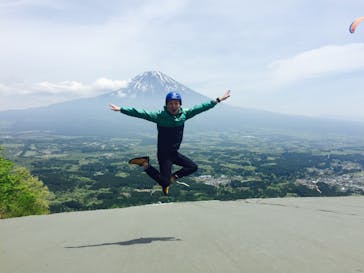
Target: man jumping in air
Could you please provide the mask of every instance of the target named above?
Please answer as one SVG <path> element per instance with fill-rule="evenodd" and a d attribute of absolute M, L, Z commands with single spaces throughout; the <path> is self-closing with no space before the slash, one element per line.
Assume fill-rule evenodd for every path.
<path fill-rule="evenodd" d="M 182 109 L 182 100 L 181 95 L 175 92 L 168 93 L 166 97 L 164 110 L 152 112 L 144 110 L 127 107 L 119 107 L 110 103 L 111 110 L 119 112 L 131 116 L 144 119 L 156 123 L 158 131 L 158 145 L 157 154 L 159 165 L 159 171 L 149 164 L 149 157 L 147 156 L 134 158 L 129 161 L 130 164 L 135 164 L 143 167 L 146 173 L 158 183 L 162 188 L 164 195 L 168 195 L 169 191 L 169 186 L 175 181 L 180 178 L 191 174 L 197 170 L 197 166 L 192 160 L 178 152 L 183 136 L 184 125 L 185 121 L 204 111 L 211 109 L 218 103 L 225 100 L 230 97 L 230 90 L 227 90 L 223 96 L 211 101 L 197 105 L 190 109 Z M 171 170 L 173 164 L 183 167 L 172 175 Z"/>

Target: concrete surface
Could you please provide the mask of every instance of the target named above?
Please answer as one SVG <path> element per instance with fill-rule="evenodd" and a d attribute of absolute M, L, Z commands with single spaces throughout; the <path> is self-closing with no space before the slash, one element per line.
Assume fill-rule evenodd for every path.
<path fill-rule="evenodd" d="M 220 272 L 264 272 L 351 273 L 364 272 L 364 197 L 255 199 L 224 202 L 215 201 L 161 204 L 127 208 L 36 216 L 0 220 L 0 273 L 80 273 L 159 272 Z"/>

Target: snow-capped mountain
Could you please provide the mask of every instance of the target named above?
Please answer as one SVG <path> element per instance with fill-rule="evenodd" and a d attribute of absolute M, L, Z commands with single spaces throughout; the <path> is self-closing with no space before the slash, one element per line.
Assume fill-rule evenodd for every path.
<path fill-rule="evenodd" d="M 0 126 L 1 132 L 12 133 L 23 131 L 49 131 L 53 133 L 64 135 L 99 136 L 128 136 L 138 134 L 144 134 L 154 135 L 156 130 L 155 124 L 144 120 L 130 117 L 110 110 L 109 103 L 123 107 L 128 106 L 152 111 L 163 109 L 166 94 L 171 91 L 176 91 L 182 95 L 182 107 L 186 108 L 207 101 L 211 99 L 194 91 L 161 72 L 149 71 L 138 75 L 131 80 L 127 87 L 92 98 L 80 99 L 38 108 L 22 110 L 16 110 L 0 112 Z M 264 132 L 296 132 L 321 134 L 334 133 L 357 134 L 364 135 L 364 127 L 341 122 L 278 114 L 274 113 L 228 106 L 224 102 L 205 113 L 198 115 L 186 123 L 186 130 L 199 131 L 221 131 L 264 130 Z"/>
<path fill-rule="evenodd" d="M 13 132 L 29 130 L 45 130 L 61 134 L 80 135 L 117 135 L 148 130 L 155 126 L 142 120 L 128 117 L 111 111 L 109 105 L 111 103 L 120 106 L 124 106 L 142 108 L 150 111 L 163 109 L 166 94 L 171 91 L 176 91 L 182 95 L 183 107 L 186 107 L 201 103 L 211 99 L 194 91 L 161 72 L 153 71 L 148 71 L 135 76 L 126 87 L 92 98 L 79 99 L 38 108 L 0 112 L 0 126 L 6 123 L 6 130 Z"/>
<path fill-rule="evenodd" d="M 170 77 L 158 71 L 149 71 L 138 75 L 132 79 L 130 83 L 127 88 L 124 88 L 118 91 L 119 92 L 129 95 L 136 96 L 143 94 L 147 94 L 156 95 L 167 92 L 172 91 L 177 91 L 183 93 L 192 93 L 193 91 L 185 86 L 179 83 Z"/>
<path fill-rule="evenodd" d="M 167 93 L 173 91 L 180 93 L 183 99 L 183 104 L 186 105 L 194 104 L 210 99 L 196 92 L 159 71 L 147 71 L 136 76 L 131 80 L 127 86 L 113 92 L 103 95 L 103 98 L 107 98 L 125 103 L 131 103 L 131 106 L 157 107 L 163 106 L 164 100 Z"/>

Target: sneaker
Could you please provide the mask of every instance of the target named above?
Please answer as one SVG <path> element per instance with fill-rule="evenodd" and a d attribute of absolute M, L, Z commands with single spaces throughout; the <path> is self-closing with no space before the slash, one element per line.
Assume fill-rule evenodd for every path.
<path fill-rule="evenodd" d="M 164 187 L 162 186 L 163 195 L 164 194 L 166 196 L 169 194 L 169 185 Z"/>
<path fill-rule="evenodd" d="M 188 187 L 190 187 L 190 185 L 187 185 L 189 184 L 182 182 L 180 182 L 176 179 L 178 179 L 177 175 L 173 174 L 172 175 L 170 179 L 170 184 L 173 184 L 175 182 L 178 184 Z"/>
<path fill-rule="evenodd" d="M 170 180 L 170 184 L 173 184 L 177 179 L 176 175 L 172 174 Z"/>
<path fill-rule="evenodd" d="M 149 157 L 147 156 L 143 157 L 140 157 L 134 158 L 130 160 L 129 159 L 129 164 L 135 164 L 140 166 L 144 166 L 145 163 L 148 163 L 149 165 Z"/>

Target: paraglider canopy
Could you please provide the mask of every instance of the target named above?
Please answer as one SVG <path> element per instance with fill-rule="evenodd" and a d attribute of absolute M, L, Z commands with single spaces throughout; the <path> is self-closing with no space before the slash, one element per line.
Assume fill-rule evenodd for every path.
<path fill-rule="evenodd" d="M 364 20 L 364 16 L 362 16 L 354 20 L 352 24 L 350 25 L 349 29 L 350 33 L 354 33 L 356 29 L 356 28 L 360 23 L 360 22 Z"/>

